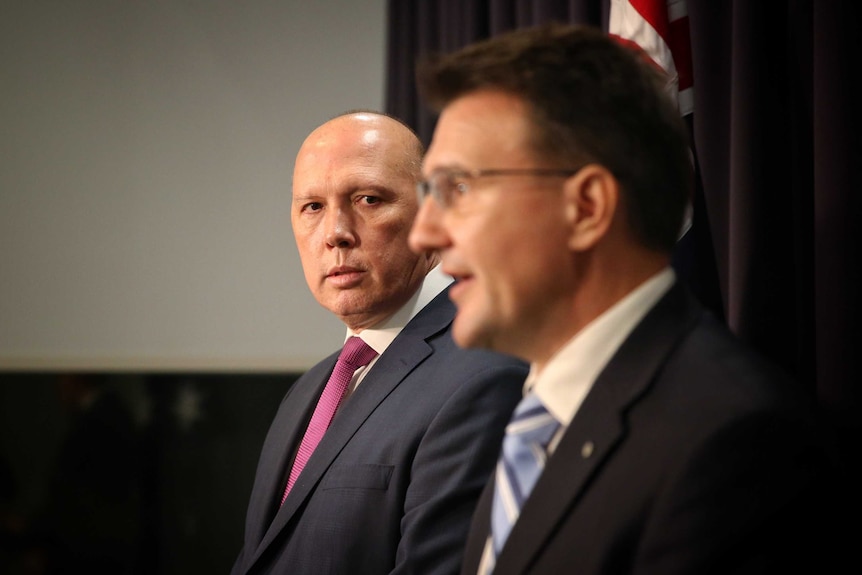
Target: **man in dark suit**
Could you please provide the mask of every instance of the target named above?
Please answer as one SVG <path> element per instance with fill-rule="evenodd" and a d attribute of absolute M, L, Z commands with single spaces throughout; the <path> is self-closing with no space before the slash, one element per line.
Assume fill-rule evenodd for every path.
<path fill-rule="evenodd" d="M 807 403 L 793 383 L 747 349 L 695 301 L 670 268 L 670 256 L 682 222 L 692 176 L 686 133 L 659 72 L 630 50 L 594 29 L 554 25 L 504 34 L 424 64 L 419 80 L 422 93 L 441 113 L 424 164 L 423 201 L 410 238 L 414 250 L 440 252 L 443 270 L 457 279 L 449 294 L 458 308 L 452 334 L 459 346 L 489 348 L 531 361 L 525 397 L 507 428 L 500 463 L 477 508 L 461 573 L 625 574 L 786 573 L 814 548 L 813 498 L 821 457 Z"/>
<path fill-rule="evenodd" d="M 505 424 L 519 398 L 528 367 L 523 362 L 494 353 L 462 350 L 455 345 L 449 332 L 455 310 L 446 293 L 451 280 L 439 272 L 436 253 L 413 254 L 406 242 L 418 205 L 416 190 L 423 147 L 411 130 L 394 119 L 377 113 L 355 112 L 328 121 L 309 135 L 296 157 L 293 182 L 292 224 L 307 282 L 317 301 L 344 321 L 349 336 L 359 336 L 372 350 L 370 363 L 356 370 L 328 428 L 315 447 L 305 447 L 329 391 L 324 389 L 336 363 L 337 352 L 312 368 L 291 387 L 280 407 L 263 446 L 247 514 L 244 545 L 232 571 L 233 575 L 270 573 L 319 574 L 454 573 L 459 569 L 473 508 L 495 464 Z"/>

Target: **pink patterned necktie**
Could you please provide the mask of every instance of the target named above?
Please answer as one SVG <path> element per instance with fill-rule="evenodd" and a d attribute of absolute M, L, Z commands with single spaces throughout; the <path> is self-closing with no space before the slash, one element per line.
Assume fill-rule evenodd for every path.
<path fill-rule="evenodd" d="M 318 401 L 295 458 L 281 501 L 282 506 L 300 473 L 329 426 L 344 396 L 348 386 L 356 370 L 368 364 L 378 354 L 359 337 L 353 336 L 347 340 L 341 352 L 330 377 Z"/>

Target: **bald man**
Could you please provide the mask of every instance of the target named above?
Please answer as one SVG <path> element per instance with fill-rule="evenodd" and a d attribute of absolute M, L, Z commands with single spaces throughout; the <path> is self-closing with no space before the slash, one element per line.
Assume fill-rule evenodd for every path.
<path fill-rule="evenodd" d="M 316 300 L 346 325 L 346 340 L 355 335 L 372 349 L 370 363 L 356 369 L 320 442 L 305 444 L 318 419 L 318 404 L 340 353 L 333 353 L 298 379 L 284 398 L 264 443 L 248 508 L 244 544 L 231 574 L 315 574 L 458 573 L 473 508 L 495 464 L 504 427 L 521 394 L 528 367 L 517 360 L 490 352 L 460 350 L 449 334 L 455 310 L 447 295 L 451 280 L 438 269 L 438 255 L 411 252 L 407 237 L 418 209 L 417 188 L 424 148 L 409 127 L 386 115 L 362 111 L 340 115 L 314 130 L 302 145 L 295 161 L 291 221 L 306 281 Z"/>

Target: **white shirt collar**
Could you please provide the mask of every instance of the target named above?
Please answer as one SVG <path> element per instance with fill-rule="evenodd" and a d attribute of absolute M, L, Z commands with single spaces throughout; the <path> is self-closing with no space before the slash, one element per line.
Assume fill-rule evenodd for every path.
<path fill-rule="evenodd" d="M 402 307 L 394 314 L 376 326 L 361 331 L 358 335 L 377 352 L 379 357 L 398 335 L 407 323 L 438 295 L 452 283 L 453 278 L 443 273 L 439 264 L 431 270 L 426 275 L 420 287 Z M 348 329 L 344 340 L 357 334 Z"/>
<path fill-rule="evenodd" d="M 525 393 L 534 390 L 551 414 L 566 427 L 571 422 L 585 397 L 599 375 L 624 341 L 647 313 L 672 286 L 676 277 L 672 268 L 668 267 L 650 278 L 582 329 L 552 357 L 538 376 L 533 365 L 525 383 Z"/>

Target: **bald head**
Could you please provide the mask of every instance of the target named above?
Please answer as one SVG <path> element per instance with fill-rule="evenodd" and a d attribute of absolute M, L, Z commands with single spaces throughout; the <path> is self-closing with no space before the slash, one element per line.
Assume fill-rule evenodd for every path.
<path fill-rule="evenodd" d="M 361 110 L 344 113 L 331 119 L 312 131 L 304 141 L 297 157 L 296 166 L 300 165 L 306 154 L 312 154 L 338 143 L 349 143 L 359 148 L 364 148 L 368 154 L 383 153 L 387 155 L 386 161 L 391 169 L 418 180 L 420 176 L 424 147 L 414 131 L 400 120 L 378 112 Z"/>
<path fill-rule="evenodd" d="M 423 146 L 412 130 L 394 118 L 374 112 L 358 111 L 336 117 L 317 128 L 304 141 L 297 156 L 294 169 L 291 220 L 307 283 L 320 304 L 334 313 L 355 331 L 374 326 L 392 315 L 416 292 L 426 274 L 436 262 L 436 255 L 412 253 L 406 240 L 418 209 L 415 187 L 420 175 Z"/>

